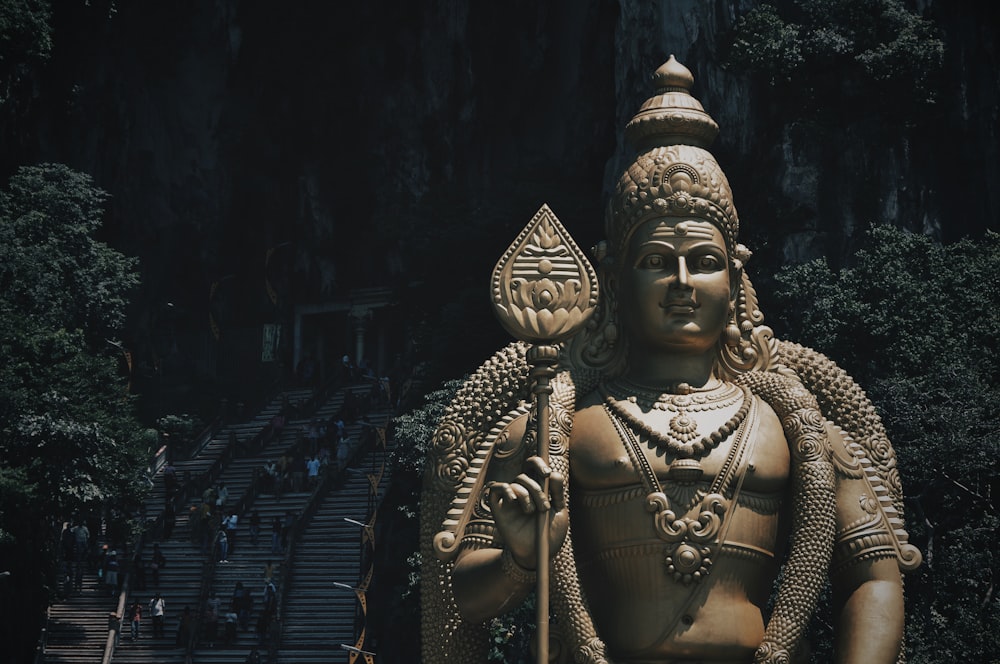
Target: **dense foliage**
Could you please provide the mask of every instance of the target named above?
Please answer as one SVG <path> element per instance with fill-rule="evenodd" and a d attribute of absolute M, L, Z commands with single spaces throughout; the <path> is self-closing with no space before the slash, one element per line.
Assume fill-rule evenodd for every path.
<path fill-rule="evenodd" d="M 913 542 L 924 552 L 925 564 L 907 579 L 908 619 L 907 638 L 911 662 L 996 661 L 1000 658 L 1000 607 L 995 590 L 1000 571 L 997 506 L 1000 483 L 1000 387 L 995 380 L 1000 371 L 1000 235 L 991 232 L 979 241 L 965 240 L 944 247 L 923 236 L 881 226 L 870 232 L 865 250 L 858 253 L 852 266 L 834 272 L 823 260 L 788 269 L 779 274 L 781 318 L 789 336 L 831 356 L 861 384 L 879 409 L 897 453 L 907 501 L 908 526 Z"/>
<path fill-rule="evenodd" d="M 418 477 L 422 476 L 430 448 L 432 437 L 447 407 L 464 381 L 457 379 L 444 382 L 439 388 L 424 395 L 424 404 L 396 417 L 392 421 L 394 439 L 396 444 L 391 453 L 391 459 L 395 472 L 403 472 Z"/>
<path fill-rule="evenodd" d="M 838 109 L 850 108 L 853 115 L 866 115 L 881 105 L 896 118 L 934 100 L 935 93 L 940 87 L 935 79 L 943 63 L 944 43 L 936 34 L 933 24 L 907 9 L 901 0 L 794 0 L 761 4 L 740 18 L 728 44 L 728 63 L 732 67 L 757 73 L 781 93 L 782 106 L 794 113 L 839 115 Z"/>
<path fill-rule="evenodd" d="M 109 514 L 108 509 L 125 510 L 138 504 L 146 485 L 142 471 L 147 460 L 148 438 L 132 415 L 132 402 L 128 392 L 126 356 L 114 337 L 123 324 L 128 292 L 137 285 L 136 263 L 95 239 L 107 195 L 92 185 L 90 178 L 58 164 L 20 168 L 0 194 L 0 350 L 4 358 L 0 371 L 0 559 L 11 574 L 7 589 L 23 598 L 16 615 L 3 617 L 3 625 L 15 627 L 37 619 L 54 585 L 56 554 L 53 545 L 64 520 Z M 13 602 L 3 600 L 4 610 L 13 608 Z"/>
<path fill-rule="evenodd" d="M 0 109 L 8 103 L 12 95 L 25 80 L 31 68 L 48 60 L 52 50 L 51 6 L 49 0 L 0 0 Z"/>

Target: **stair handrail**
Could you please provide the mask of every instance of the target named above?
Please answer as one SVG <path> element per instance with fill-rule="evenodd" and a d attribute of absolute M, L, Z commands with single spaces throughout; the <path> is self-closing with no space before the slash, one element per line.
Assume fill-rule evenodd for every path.
<path fill-rule="evenodd" d="M 203 613 L 210 593 L 216 565 L 216 558 L 214 548 L 214 544 L 219 528 L 213 528 L 211 540 L 213 544 L 209 551 L 208 558 L 203 565 L 195 614 L 196 618 L 190 630 L 188 641 L 185 645 L 185 654 L 188 659 L 193 658 L 193 652 L 200 638 L 204 618 Z M 252 507 L 261 490 L 261 474 L 255 473 L 252 477 L 250 484 L 233 506 L 233 510 L 242 516 Z M 234 446 L 230 445 L 229 449 Z"/>
<path fill-rule="evenodd" d="M 204 621 L 202 615 L 211 589 L 216 564 L 213 547 L 203 567 L 199 590 L 196 618 L 191 629 L 185 649 L 185 655 L 188 660 L 193 659 L 193 652 L 200 638 L 201 630 Z M 250 484 L 234 505 L 234 509 L 241 518 L 250 510 L 261 492 L 262 475 L 255 473 L 252 478 Z M 224 451 L 206 474 L 213 475 L 208 483 L 214 483 L 237 452 L 240 445 L 230 439 Z M 269 423 L 252 439 L 250 449 L 262 450 L 274 440 L 280 440 L 280 434 L 275 435 L 273 426 Z M 307 402 L 310 411 L 306 416 L 316 411 L 323 402 L 316 398 L 324 391 L 316 390 Z M 287 451 L 296 452 L 296 448 L 304 444 L 300 438 L 289 444 Z M 226 463 L 220 465 L 224 458 Z M 289 550 L 293 546 L 289 543 Z"/>
<path fill-rule="evenodd" d="M 320 479 L 308 497 L 306 504 L 296 517 L 291 526 L 288 539 L 288 544 L 282 558 L 281 565 L 283 572 L 282 583 L 278 584 L 275 601 L 276 611 L 274 617 L 280 621 L 285 612 L 287 597 L 287 590 L 291 576 L 290 571 L 294 563 L 296 546 L 304 528 L 313 517 L 332 486 L 334 475 L 346 471 L 333 472 L 334 463 L 329 463 L 320 475 Z M 269 644 L 268 657 L 268 664 L 277 664 L 277 653 L 280 642 L 280 634 L 278 634 L 277 642 Z"/>
<path fill-rule="evenodd" d="M 133 552 L 132 563 L 124 575 L 121 589 L 118 596 L 115 611 L 108 616 L 108 633 L 102 658 L 102 664 L 110 664 L 119 639 L 125 616 L 125 607 L 130 587 L 130 581 L 135 559 L 139 554 L 142 542 L 142 535 L 140 535 L 139 544 Z"/>
<path fill-rule="evenodd" d="M 287 592 L 291 576 L 290 571 L 294 563 L 295 549 L 303 530 L 308 526 L 323 500 L 327 497 L 336 479 L 339 487 L 359 452 L 364 447 L 359 436 L 359 443 L 352 449 L 347 465 L 343 468 L 336 467 L 336 462 L 329 463 L 321 475 L 320 480 L 308 499 L 306 505 L 294 521 L 289 534 L 289 543 L 282 559 L 282 568 L 287 576 L 285 581 L 280 584 L 276 592 L 277 617 L 283 616 L 287 607 L 288 596 Z M 268 654 L 268 664 L 277 664 L 277 655 L 280 638 L 279 634 L 279 642 L 271 644 Z M 371 426 L 378 426 L 369 422 L 359 422 L 358 427 Z"/>
<path fill-rule="evenodd" d="M 192 438 L 191 443 L 187 446 L 186 455 L 188 459 L 194 458 L 202 452 L 207 444 L 211 441 L 217 432 L 225 426 L 224 418 L 220 415 L 211 420 L 197 435 Z"/>
<path fill-rule="evenodd" d="M 194 617 L 190 626 L 187 643 L 185 645 L 185 662 L 193 662 L 193 652 L 199 640 L 204 619 L 203 613 L 206 606 L 216 566 L 216 557 L 214 553 L 214 542 L 218 529 L 214 529 L 212 540 L 213 544 L 209 550 L 207 558 L 203 563 L 197 602 L 194 612 Z"/>

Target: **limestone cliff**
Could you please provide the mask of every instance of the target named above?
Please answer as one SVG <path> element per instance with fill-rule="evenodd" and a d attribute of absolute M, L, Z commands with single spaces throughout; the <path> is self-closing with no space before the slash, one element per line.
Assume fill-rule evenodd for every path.
<path fill-rule="evenodd" d="M 260 3 L 218 0 L 162 3 L 55 3 L 52 59 L 34 70 L 26 98 L 3 116 L 3 174 L 23 163 L 58 160 L 90 174 L 113 195 L 107 241 L 142 260 L 144 283 L 136 325 L 156 326 L 167 301 L 192 321 L 204 321 L 210 284 L 232 274 L 216 291 L 232 321 L 257 322 L 277 315 L 263 288 L 265 254 L 275 247 L 267 272 L 285 302 L 318 302 L 360 286 L 385 285 L 399 289 L 415 308 L 433 318 L 446 304 L 474 309 L 471 326 L 448 341 L 468 345 L 487 315 L 468 285 L 486 281 L 489 267 L 524 222 L 546 201 L 585 246 L 599 239 L 605 193 L 628 157 L 620 130 L 648 92 L 648 76 L 671 52 L 694 71 L 695 93 L 722 127 L 714 149 L 728 174 L 756 264 L 774 264 L 828 255 L 835 263 L 849 258 L 868 223 L 886 221 L 947 239 L 995 225 L 999 206 L 998 179 L 996 27 L 979 4 L 924 2 L 912 7 L 936 22 L 946 44 L 946 72 L 932 124 L 910 125 L 866 121 L 863 106 L 839 130 L 822 133 L 782 114 L 783 100 L 759 80 L 723 66 L 722 46 L 737 19 L 759 3 L 749 0 L 560 0 L 490 3 L 465 0 Z M 484 356 L 479 346 L 469 348 L 469 359 Z"/>

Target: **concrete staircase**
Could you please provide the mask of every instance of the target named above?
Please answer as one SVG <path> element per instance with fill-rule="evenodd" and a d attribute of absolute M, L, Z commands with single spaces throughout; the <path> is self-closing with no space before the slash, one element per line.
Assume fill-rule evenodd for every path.
<path fill-rule="evenodd" d="M 63 601 L 52 605 L 48 612 L 44 653 L 46 662 L 56 664 L 100 664 L 103 654 L 108 633 L 108 617 L 115 609 L 118 597 L 111 597 L 108 587 L 99 582 L 95 572 L 88 569 L 83 577 L 81 590 L 72 594 Z"/>
<path fill-rule="evenodd" d="M 364 528 L 352 522 L 368 523 L 389 479 L 387 471 L 382 475 L 377 496 L 372 494 L 369 475 L 379 473 L 385 458 L 385 450 L 377 448 L 364 451 L 350 467 L 341 484 L 327 494 L 296 543 L 292 567 L 288 575 L 278 662 L 285 664 L 323 664 L 348 661 L 348 652 L 341 648 L 341 644 L 354 645 L 360 628 L 361 611 L 357 595 L 343 585 L 354 589 L 361 584 L 369 561 L 370 546 L 363 541 Z M 369 416 L 373 425 L 384 426 L 389 413 L 376 411 Z"/>
<path fill-rule="evenodd" d="M 211 542 L 201 542 L 190 526 L 190 516 L 201 502 L 200 496 L 194 496 L 178 509 L 175 529 L 170 538 L 158 542 L 168 564 L 159 573 L 159 583 L 155 584 L 150 574 L 146 574 L 146 591 L 132 591 L 125 607 L 137 599 L 143 607 L 143 621 L 139 640 L 132 642 L 128 623 L 123 625 L 121 637 L 112 660 L 117 663 L 133 663 L 184 664 L 187 643 L 177 641 L 180 619 L 186 609 L 190 612 L 192 629 L 200 618 L 200 596 L 205 564 L 211 552 Z M 266 427 L 273 415 L 279 411 L 283 400 L 308 398 L 310 391 L 298 390 L 284 393 L 270 402 L 249 422 L 230 425 L 219 430 L 194 459 L 175 464 L 179 478 L 190 472 L 190 477 L 199 477 L 205 473 L 223 456 L 234 433 L 239 441 L 250 440 Z M 249 486 L 253 466 L 245 459 L 233 459 L 223 468 L 218 480 L 225 482 L 229 490 L 228 505 L 237 502 Z M 161 593 L 166 602 L 165 630 L 162 638 L 154 639 L 149 603 L 155 591 Z M 161 481 L 156 483 L 147 501 L 147 514 L 152 518 L 158 516 L 165 504 L 165 489 Z M 288 424 L 282 433 L 281 441 L 294 440 L 294 427 Z M 144 556 L 147 562 L 151 559 L 152 545 L 145 547 Z M 273 441 L 268 449 L 280 446 L 281 442 Z"/>
<path fill-rule="evenodd" d="M 211 664 L 243 664 L 251 648 L 260 646 L 261 660 L 268 661 L 268 646 L 282 644 L 276 660 L 282 663 L 348 661 L 340 643 L 354 644 L 358 604 L 354 593 L 332 586 L 335 581 L 356 587 L 360 581 L 362 548 L 360 526 L 344 521 L 345 517 L 364 522 L 370 517 L 377 497 L 371 495 L 367 474 L 382 466 L 382 449 L 360 449 L 347 473 L 326 495 L 303 530 L 295 550 L 293 573 L 285 569 L 285 551 L 271 549 L 271 518 L 300 514 L 312 496 L 307 485 L 299 491 L 257 495 L 249 502 L 241 502 L 266 462 L 300 445 L 313 416 L 325 420 L 341 411 L 345 392 L 341 389 L 306 418 L 288 420 L 280 436 L 271 440 L 262 450 L 245 445 L 264 429 L 283 404 L 307 402 L 311 392 L 285 392 L 262 409 L 253 420 L 220 428 L 192 459 L 174 463 L 179 480 L 200 478 L 211 472 L 216 484 L 224 481 L 230 492 L 225 513 L 240 506 L 238 531 L 227 563 L 210 561 L 211 547 L 194 538 L 189 517 L 201 502 L 201 496 L 192 496 L 177 508 L 175 526 L 167 538 L 162 531 L 148 534 L 142 557 L 147 565 L 142 587 L 133 572 L 124 614 L 135 600 L 144 608 L 139 639 L 132 641 L 129 620 L 124 620 L 112 662 L 131 664 L 145 663 L 186 664 L 186 643 L 177 641 L 179 619 L 186 609 L 190 612 L 192 629 L 201 629 L 205 576 L 213 565 L 209 586 L 220 600 L 220 620 L 216 640 L 210 644 L 203 632 L 192 654 L 193 661 Z M 96 574 L 85 575 L 83 591 L 50 608 L 44 651 L 44 662 L 100 663 L 108 636 L 109 615 L 116 610 L 118 597 L 98 586 Z M 260 645 L 254 629 L 262 608 L 264 566 L 269 560 L 274 563 L 274 583 L 287 594 L 283 607 L 283 633 Z M 234 643 L 224 644 L 224 617 L 237 582 L 250 589 L 255 602 L 246 631 L 238 630 Z M 152 525 L 167 505 L 162 473 L 155 478 L 146 505 L 146 517 Z M 158 591 L 167 603 L 163 637 L 154 638 L 149 602 Z M 387 423 L 388 412 L 370 411 L 365 424 L 359 421 L 347 426 L 350 440 L 361 441 L 366 428 Z M 148 569 L 155 539 L 167 560 L 156 581 Z M 256 547 L 249 541 L 250 512 L 257 511 L 262 524 Z M 233 457 L 228 451 L 234 435 L 238 446 L 254 456 Z M 362 398 L 371 389 L 366 385 L 346 387 Z"/>

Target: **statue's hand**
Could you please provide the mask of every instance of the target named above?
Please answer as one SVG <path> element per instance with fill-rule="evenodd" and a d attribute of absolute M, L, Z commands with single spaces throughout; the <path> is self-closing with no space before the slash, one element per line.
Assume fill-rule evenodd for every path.
<path fill-rule="evenodd" d="M 537 513 L 552 510 L 549 527 L 550 552 L 553 557 L 562 545 L 568 531 L 569 519 L 564 490 L 565 483 L 562 474 L 552 470 L 540 457 L 534 456 L 526 460 L 523 472 L 510 482 L 493 482 L 489 488 L 489 502 L 497 529 L 515 561 L 524 568 L 533 569 L 537 567 Z M 547 477 L 549 492 L 545 494 L 543 486 Z"/>

